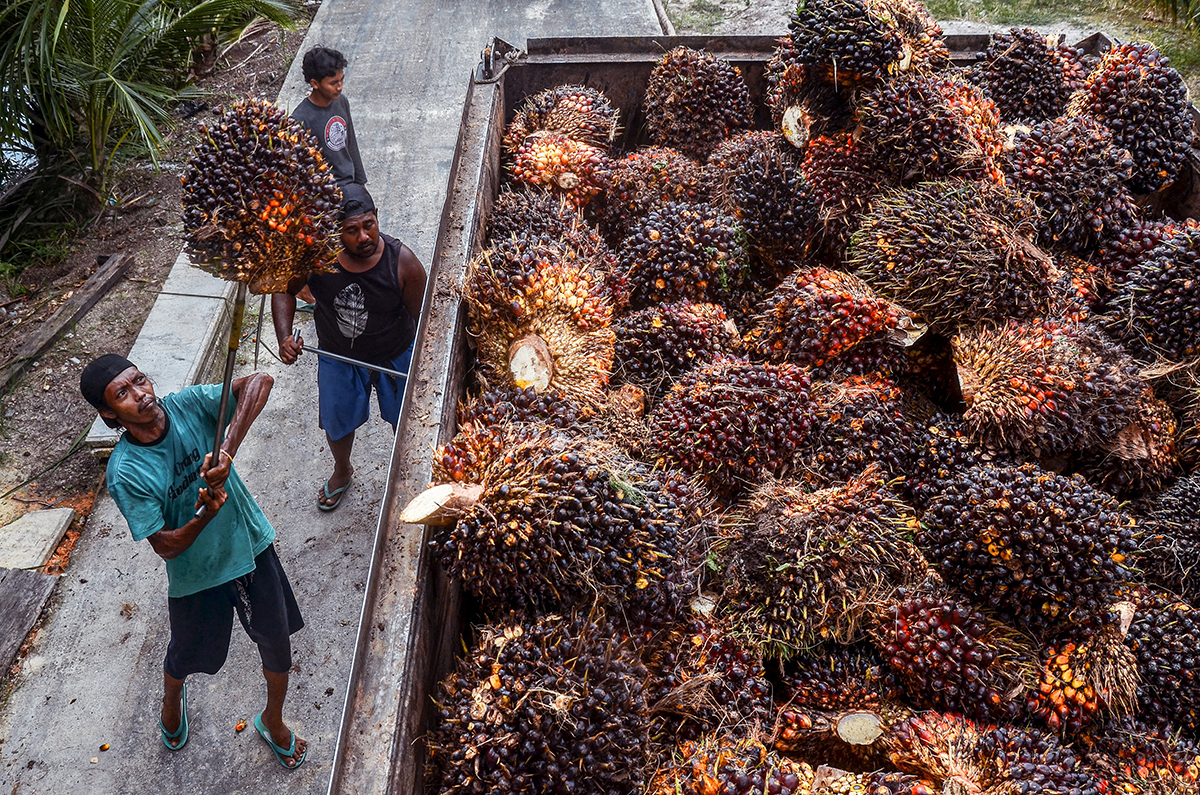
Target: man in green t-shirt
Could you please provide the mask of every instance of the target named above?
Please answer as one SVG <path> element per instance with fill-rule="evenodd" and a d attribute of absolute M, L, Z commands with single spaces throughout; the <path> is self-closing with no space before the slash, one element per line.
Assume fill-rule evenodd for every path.
<path fill-rule="evenodd" d="M 164 664 L 165 691 L 160 722 L 163 742 L 170 751 L 182 748 L 188 739 L 186 677 L 193 673 L 216 674 L 226 661 L 234 612 L 259 650 L 268 691 L 266 709 L 254 719 L 255 726 L 283 766 L 294 769 L 304 761 L 307 745 L 285 726 L 282 713 L 291 662 L 290 635 L 304 626 L 300 612 L 273 545 L 275 532 L 233 467 L 233 459 L 250 426 L 265 404 L 274 380 L 262 372 L 232 382 L 231 417 L 218 462 L 211 462 L 211 451 L 221 390 L 220 385 L 197 385 L 158 399 L 149 378 L 124 357 L 109 353 L 88 364 L 81 376 L 81 392 L 110 427 L 124 427 L 107 467 L 107 486 L 137 542 L 146 538 L 166 563 L 171 636 Z"/>

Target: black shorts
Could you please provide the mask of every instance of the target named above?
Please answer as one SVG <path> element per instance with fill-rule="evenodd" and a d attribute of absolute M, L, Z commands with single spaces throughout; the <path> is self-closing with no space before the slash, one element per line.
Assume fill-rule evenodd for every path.
<path fill-rule="evenodd" d="M 290 585 L 273 546 L 269 546 L 255 558 L 256 568 L 252 572 L 229 582 L 184 597 L 168 598 L 171 636 L 163 668 L 170 677 L 181 679 L 193 673 L 217 674 L 227 657 L 235 611 L 249 637 L 257 644 L 264 669 L 274 673 L 286 673 L 292 666 L 290 636 L 305 626 Z"/>

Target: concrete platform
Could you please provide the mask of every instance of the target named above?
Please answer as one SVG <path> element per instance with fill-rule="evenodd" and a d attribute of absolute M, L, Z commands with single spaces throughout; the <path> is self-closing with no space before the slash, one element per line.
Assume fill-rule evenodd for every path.
<path fill-rule="evenodd" d="M 107 494 L 98 499 L 67 573 L 61 579 L 56 607 L 0 712 L 0 792 L 43 795 L 163 792 L 220 794 L 325 793 L 362 602 L 362 593 L 393 437 L 390 427 L 375 418 L 360 432 L 355 448 L 356 482 L 338 511 L 324 515 L 315 508 L 315 491 L 328 474 L 329 460 L 316 419 L 315 363 L 310 356 L 288 369 L 263 352 L 259 367 L 276 377 L 275 391 L 238 456 L 237 468 L 279 532 L 277 547 L 308 625 L 293 638 L 294 667 L 285 718 L 311 744 L 308 762 L 298 771 L 283 770 L 252 730 L 233 732 L 238 719 L 252 720 L 266 697 L 255 648 L 236 626 L 228 663 L 218 676 L 194 676 L 188 690 L 192 737 L 184 751 L 168 752 L 158 738 L 162 659 L 168 641 L 164 566 L 148 545 L 131 542 L 126 524 Z M 469 75 L 484 44 L 495 34 L 520 46 L 527 36 L 660 34 L 651 0 L 387 0 L 324 0 L 302 49 L 322 43 L 343 50 L 351 60 L 346 81 L 364 161 L 384 231 L 406 240 L 424 263 L 431 259 Z M 199 350 L 211 316 L 176 308 L 171 322 L 185 334 L 180 350 Z M 179 354 L 180 382 L 169 383 L 164 371 L 152 372 L 162 392 L 172 391 L 208 369 Z M 293 105 L 302 95 L 298 59 L 283 91 Z M 158 324 L 144 328 L 146 340 L 158 339 L 171 357 L 176 343 L 160 338 Z M 176 268 L 182 278 L 203 273 Z"/>
<path fill-rule="evenodd" d="M 37 570 L 45 565 L 75 517 L 75 511 L 69 507 L 32 511 L 0 529 L 0 568 Z"/>

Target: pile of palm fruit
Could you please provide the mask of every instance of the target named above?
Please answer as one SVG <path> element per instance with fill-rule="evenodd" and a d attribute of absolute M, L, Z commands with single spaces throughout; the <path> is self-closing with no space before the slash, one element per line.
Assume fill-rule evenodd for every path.
<path fill-rule="evenodd" d="M 620 131 L 617 108 L 594 87 L 563 85 L 523 99 L 506 130 L 503 159 L 508 176 L 463 289 L 474 361 L 453 439 L 434 454 L 434 483 L 404 510 L 404 520 L 430 524 L 433 552 L 467 599 L 463 656 L 435 693 L 426 791 L 441 793 L 1016 795 L 1200 793 L 1200 613 L 1190 604 L 1200 593 L 1200 225 L 1163 215 L 1160 191 L 1179 180 L 1193 135 L 1181 77 L 1150 44 L 1119 45 L 1097 59 L 1027 29 L 997 35 L 970 65 L 952 65 L 939 26 L 916 0 L 802 0 L 766 71 L 765 108 L 756 108 L 739 69 L 712 54 L 680 48 L 663 55 L 644 92 L 645 129 Z"/>

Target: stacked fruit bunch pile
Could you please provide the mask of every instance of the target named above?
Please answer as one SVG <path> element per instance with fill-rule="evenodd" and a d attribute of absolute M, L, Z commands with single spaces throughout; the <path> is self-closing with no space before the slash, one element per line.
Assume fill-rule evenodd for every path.
<path fill-rule="evenodd" d="M 292 279 L 326 268 L 336 256 L 338 241 L 337 209 L 341 199 L 336 179 L 321 155 L 315 139 L 282 109 L 264 101 L 246 100 L 234 104 L 216 123 L 200 127 L 200 137 L 182 180 L 186 247 L 194 264 L 224 280 L 246 282 L 252 293 L 283 292 Z"/>
<path fill-rule="evenodd" d="M 1176 180 L 1191 133 L 1178 75 L 1149 45 L 1124 45 L 1095 60 L 1027 29 L 997 35 L 969 68 L 952 66 L 938 26 L 916 0 L 804 0 L 767 68 L 761 109 L 735 66 L 708 52 L 674 49 L 655 68 L 626 151 L 617 146 L 615 107 L 593 88 L 566 85 L 531 96 L 516 108 L 504 141 L 510 177 L 488 220 L 488 236 L 463 285 L 473 358 L 453 437 L 435 453 L 434 482 L 402 515 L 427 524 L 440 565 L 468 594 L 464 655 L 437 692 L 428 792 L 959 795 L 1133 795 L 1200 791 L 1200 619 L 1192 603 L 1200 594 L 1200 369 L 1200 225 L 1147 209 L 1176 206 L 1171 193 L 1137 199 Z"/>

